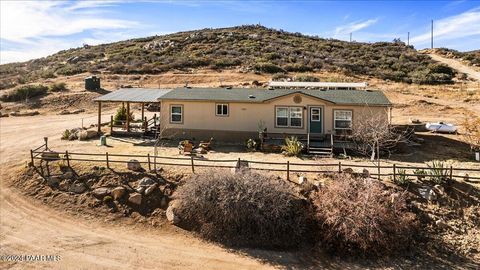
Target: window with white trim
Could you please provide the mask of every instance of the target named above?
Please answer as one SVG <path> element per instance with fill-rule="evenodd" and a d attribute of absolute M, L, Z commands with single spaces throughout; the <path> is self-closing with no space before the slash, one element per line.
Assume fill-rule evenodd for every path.
<path fill-rule="evenodd" d="M 216 115 L 219 116 L 228 116 L 229 114 L 229 108 L 228 104 L 216 104 Z"/>
<path fill-rule="evenodd" d="M 303 127 L 303 107 L 276 107 L 276 126 L 279 127 L 290 127 L 299 128 Z"/>
<path fill-rule="evenodd" d="M 171 108 L 170 115 L 170 119 L 171 123 L 182 123 L 183 121 L 183 106 L 179 105 L 172 105 Z"/>
<path fill-rule="evenodd" d="M 334 110 L 334 129 L 348 130 L 352 128 L 352 116 L 353 112 L 350 110 Z"/>

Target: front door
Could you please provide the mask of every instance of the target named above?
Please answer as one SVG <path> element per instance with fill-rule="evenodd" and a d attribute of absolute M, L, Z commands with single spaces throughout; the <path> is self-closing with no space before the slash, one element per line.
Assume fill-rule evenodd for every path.
<path fill-rule="evenodd" d="M 309 116 L 309 132 L 312 133 L 322 133 L 322 108 L 320 107 L 310 107 Z"/>

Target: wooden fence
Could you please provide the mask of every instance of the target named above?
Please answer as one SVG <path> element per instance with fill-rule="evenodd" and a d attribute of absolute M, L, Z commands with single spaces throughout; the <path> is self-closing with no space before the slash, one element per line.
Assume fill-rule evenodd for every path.
<path fill-rule="evenodd" d="M 128 163 L 130 159 L 136 159 L 139 163 L 147 166 L 149 171 L 162 165 L 171 166 L 176 166 L 189 167 L 194 174 L 196 168 L 239 168 L 243 165 L 248 164 L 249 169 L 255 170 L 285 173 L 286 177 L 290 182 L 291 173 L 329 173 L 342 172 L 348 168 L 360 170 L 366 169 L 376 171 L 374 172 L 369 172 L 370 175 L 379 179 L 383 177 L 391 177 L 395 180 L 399 176 L 414 177 L 429 177 L 429 173 L 433 169 L 427 166 L 422 167 L 412 166 L 402 166 L 397 164 L 376 166 L 377 165 L 363 165 L 347 163 L 340 161 L 337 163 L 300 163 L 287 161 L 285 162 L 272 162 L 258 161 L 239 159 L 207 159 L 193 156 L 187 157 L 157 156 L 149 154 L 145 155 L 101 153 L 60 152 L 50 150 L 46 139 L 45 144 L 34 149 L 30 150 L 31 164 L 35 166 L 35 160 L 39 160 L 47 162 L 60 160 L 65 162 L 69 167 L 73 161 L 78 162 L 95 162 L 105 164 L 107 168 L 111 168 L 111 164 L 118 163 Z M 456 168 L 451 165 L 442 169 L 442 174 L 450 179 L 456 178 L 480 183 L 480 168 Z M 426 174 L 414 173 L 419 170 L 423 170 Z M 409 170 L 413 173 L 408 173 L 402 170 Z"/>

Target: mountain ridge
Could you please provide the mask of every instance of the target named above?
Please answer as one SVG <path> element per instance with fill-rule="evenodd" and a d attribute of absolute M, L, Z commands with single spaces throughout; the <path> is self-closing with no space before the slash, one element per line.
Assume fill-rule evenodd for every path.
<path fill-rule="evenodd" d="M 425 84 L 451 83 L 455 72 L 447 66 L 436 63 L 428 56 L 420 53 L 413 48 L 400 41 L 367 43 L 349 42 L 333 39 L 328 39 L 264 27 L 259 25 L 246 25 L 224 28 L 209 28 L 174 33 L 165 35 L 131 39 L 110 43 L 63 50 L 49 56 L 24 62 L 0 65 L 0 90 L 17 85 L 60 76 L 68 76 L 86 72 L 93 73 L 128 74 L 157 74 L 175 70 L 187 70 L 201 68 L 216 70 L 235 69 L 241 72 L 272 73 L 329 71 L 355 76 L 360 75 L 401 82 Z"/>

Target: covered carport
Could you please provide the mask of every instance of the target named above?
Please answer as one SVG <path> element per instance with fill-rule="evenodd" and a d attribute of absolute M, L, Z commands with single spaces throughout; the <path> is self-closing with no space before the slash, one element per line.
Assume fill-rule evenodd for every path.
<path fill-rule="evenodd" d="M 126 117 L 125 121 L 121 121 L 120 125 L 114 122 L 113 115 L 111 116 L 110 123 L 110 129 L 112 134 L 116 127 L 124 129 L 124 133 L 131 134 L 132 125 L 129 115 L 131 114 L 130 105 L 133 103 L 141 104 L 141 116 L 140 121 L 135 121 L 141 123 L 140 128 L 142 134 L 148 132 L 150 128 L 158 129 L 159 127 L 160 121 L 156 121 L 156 114 L 152 119 L 148 120 L 145 116 L 145 104 L 157 104 L 161 109 L 160 98 L 170 91 L 170 89 L 160 89 L 138 88 L 120 88 L 120 89 L 94 99 L 94 101 L 98 103 L 98 132 L 101 132 L 101 118 L 102 104 L 107 102 L 114 103 L 120 103 L 124 106 L 126 106 Z"/>

